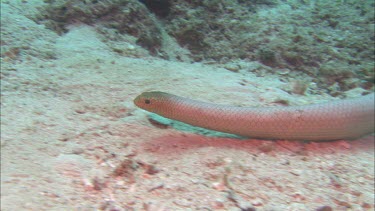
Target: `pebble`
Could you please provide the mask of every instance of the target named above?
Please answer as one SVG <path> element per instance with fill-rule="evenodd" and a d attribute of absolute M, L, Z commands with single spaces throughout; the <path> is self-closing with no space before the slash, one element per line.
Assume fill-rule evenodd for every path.
<path fill-rule="evenodd" d="M 81 154 L 85 151 L 81 148 L 75 148 L 73 149 L 72 150 L 72 154 L 78 154 L 76 155 Z"/>
<path fill-rule="evenodd" d="M 317 208 L 316 211 L 332 211 L 333 209 L 329 206 L 324 206 Z"/>
<path fill-rule="evenodd" d="M 357 180 L 358 182 L 363 184 L 364 183 L 366 182 L 364 177 L 358 177 Z"/>
<path fill-rule="evenodd" d="M 261 198 L 257 198 L 250 200 L 250 203 L 254 206 L 262 206 L 264 202 L 263 201 Z"/>
<path fill-rule="evenodd" d="M 224 68 L 230 71 L 235 72 L 239 72 L 240 68 L 241 67 L 237 64 L 228 64 L 224 66 Z"/>
<path fill-rule="evenodd" d="M 290 161 L 285 159 L 282 159 L 280 162 L 281 165 L 290 165 Z"/>
<path fill-rule="evenodd" d="M 302 170 L 297 169 L 293 169 L 289 172 L 292 174 L 296 176 L 300 176 L 303 172 Z"/>
<path fill-rule="evenodd" d="M 220 182 L 214 182 L 213 184 L 212 182 L 212 187 L 217 190 L 220 191 L 222 191 L 226 189 L 226 188 L 224 184 Z"/>
<path fill-rule="evenodd" d="M 221 199 L 215 199 L 217 200 L 213 201 L 212 206 L 214 209 L 224 209 L 224 201 Z"/>
<path fill-rule="evenodd" d="M 278 69 L 277 72 L 279 75 L 288 75 L 290 72 L 290 70 L 285 68 L 283 69 Z"/>
<path fill-rule="evenodd" d="M 191 201 L 189 201 L 186 199 L 177 199 L 172 202 L 175 203 L 175 204 L 178 205 L 185 207 L 191 207 L 193 205 Z"/>

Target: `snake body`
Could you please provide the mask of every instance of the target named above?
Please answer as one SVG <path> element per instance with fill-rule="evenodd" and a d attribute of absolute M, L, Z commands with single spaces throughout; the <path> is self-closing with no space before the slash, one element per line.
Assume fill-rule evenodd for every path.
<path fill-rule="evenodd" d="M 235 134 L 247 137 L 266 139 L 311 140 L 317 141 L 345 139 L 353 139 L 374 132 L 374 93 L 354 99 L 347 99 L 324 103 L 300 106 L 274 107 L 242 107 L 209 103 L 193 100 L 162 92 L 145 92 L 135 98 L 134 102 L 138 107 L 165 117 L 208 129 Z"/>

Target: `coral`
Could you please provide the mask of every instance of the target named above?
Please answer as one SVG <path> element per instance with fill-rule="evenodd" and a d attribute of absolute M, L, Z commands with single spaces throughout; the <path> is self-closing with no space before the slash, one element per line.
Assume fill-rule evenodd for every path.
<path fill-rule="evenodd" d="M 171 4 L 169 0 L 138 0 L 141 2 L 152 12 L 156 15 L 163 18 L 169 15 L 170 11 Z"/>
<path fill-rule="evenodd" d="M 152 55 L 168 59 L 172 58 L 197 61 L 212 60 L 222 63 L 229 62 L 234 59 L 240 59 L 257 60 L 266 65 L 275 68 L 285 68 L 313 76 L 323 76 L 327 78 L 318 80 L 326 88 L 337 82 L 343 90 L 363 84 L 367 87 L 373 82 L 372 71 L 362 67 L 368 64 L 373 66 L 375 58 L 374 52 L 374 5 L 374 1 L 292 1 L 284 2 L 273 0 L 239 1 L 225 0 L 173 0 L 106 0 L 102 1 L 92 0 L 69 0 L 65 1 L 51 0 L 44 0 L 48 4 L 40 9 L 42 14 L 33 18 L 39 23 L 43 23 L 48 27 L 61 35 L 68 30 L 68 26 L 77 22 L 94 25 L 103 33 L 104 38 L 109 42 L 130 41 L 121 36 L 125 35 L 134 37 L 132 44 L 140 46 L 145 49 Z M 348 79 L 353 77 L 360 78 L 360 82 L 351 83 Z M 115 51 L 121 54 L 127 51 L 117 47 Z M 336 65 L 326 64 L 333 61 Z M 132 53 L 138 56 L 142 53 Z M 323 84 L 328 81 L 328 85 Z"/>
<path fill-rule="evenodd" d="M 60 34 L 66 33 L 68 31 L 67 27 L 71 24 L 79 22 L 91 25 L 93 24 L 97 24 L 107 28 L 113 28 L 122 34 L 127 34 L 138 38 L 136 43 L 147 49 L 154 54 L 161 48 L 161 30 L 155 22 L 155 20 L 149 13 L 145 5 L 137 1 L 127 0 L 107 0 L 103 1 L 91 0 L 82 1 L 78 0 L 59 1 L 55 0 L 47 0 L 48 6 L 41 8 L 41 13 L 42 15 L 35 17 L 35 21 L 43 23 L 49 28 Z"/>
<path fill-rule="evenodd" d="M 276 66 L 277 63 L 275 53 L 274 51 L 268 48 L 263 48 L 258 51 L 258 57 L 260 61 L 264 64 L 268 66 Z"/>

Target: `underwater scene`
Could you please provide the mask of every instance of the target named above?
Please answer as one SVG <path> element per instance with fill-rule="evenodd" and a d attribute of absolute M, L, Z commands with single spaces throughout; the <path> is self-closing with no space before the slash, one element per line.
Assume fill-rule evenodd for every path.
<path fill-rule="evenodd" d="M 375 0 L 1 0 L 1 211 L 73 211 L 291 211 L 375 211 L 374 97 L 375 69 Z"/>

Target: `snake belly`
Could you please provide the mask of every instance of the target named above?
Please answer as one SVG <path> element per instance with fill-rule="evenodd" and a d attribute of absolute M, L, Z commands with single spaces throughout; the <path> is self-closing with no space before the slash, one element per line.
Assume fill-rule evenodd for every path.
<path fill-rule="evenodd" d="M 163 92 L 145 92 L 135 98 L 134 103 L 139 107 L 145 110 L 155 113 L 164 117 L 180 121 L 191 125 L 252 138 L 269 139 L 308 140 L 319 141 L 345 139 L 354 139 L 374 132 L 374 93 L 352 99 L 347 99 L 324 103 L 300 106 L 274 107 L 242 107 L 216 104 L 193 100 Z"/>

